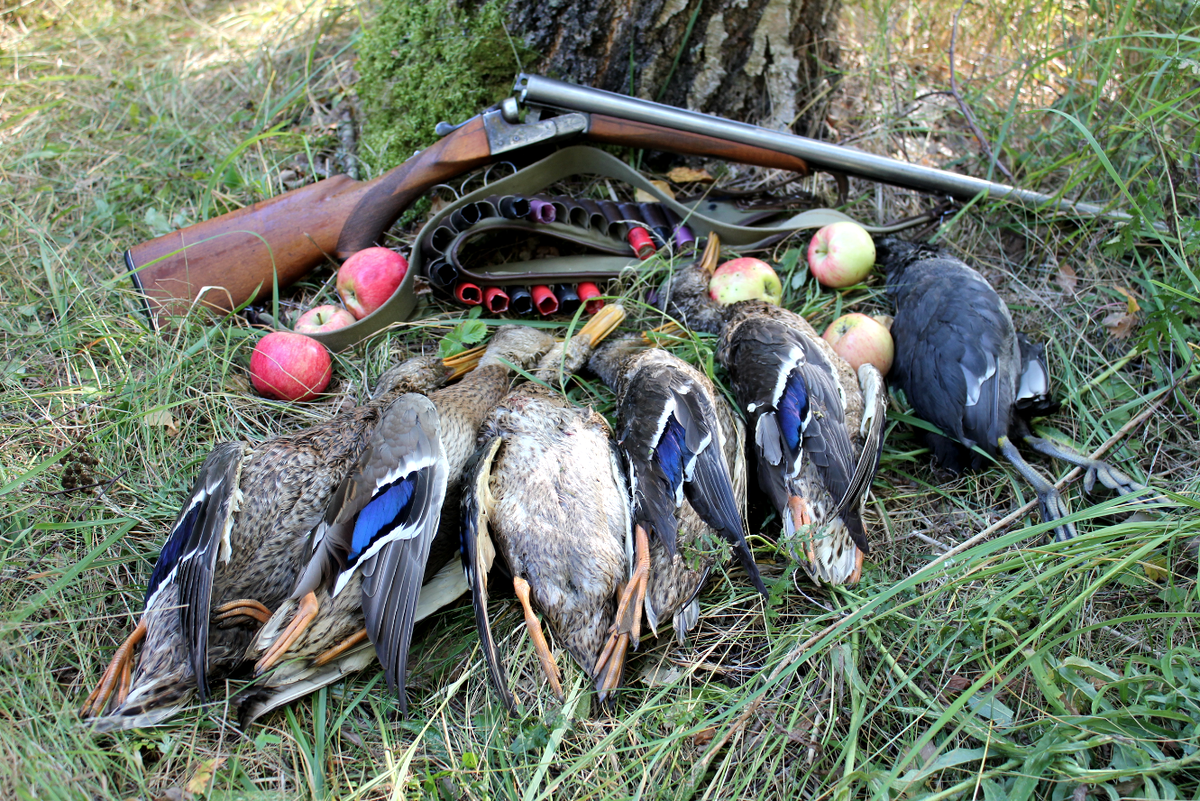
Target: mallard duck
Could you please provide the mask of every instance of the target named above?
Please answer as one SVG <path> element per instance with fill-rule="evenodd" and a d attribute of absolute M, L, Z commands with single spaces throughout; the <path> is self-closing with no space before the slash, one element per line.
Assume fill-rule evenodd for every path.
<path fill-rule="evenodd" d="M 861 520 L 861 508 L 880 461 L 886 405 L 882 376 L 872 365 L 863 365 L 856 374 L 799 314 L 761 301 L 744 301 L 720 308 L 708 295 L 706 277 L 717 256 L 710 246 L 699 264 L 678 270 L 661 292 L 666 309 L 695 329 L 720 334 L 717 357 L 729 373 L 736 401 L 748 416 L 759 483 L 782 518 L 784 538 L 814 580 L 835 584 L 857 582 L 869 543 Z"/>
<path fill-rule="evenodd" d="M 645 347 L 640 338 L 625 338 L 605 343 L 589 358 L 589 366 L 617 395 L 618 442 L 631 484 L 632 518 L 638 550 L 635 570 L 618 607 L 618 624 L 606 648 L 637 647 L 641 610 L 637 602 L 643 597 L 647 622 L 656 635 L 659 620 L 671 621 L 678 641 L 682 643 L 699 618 L 698 596 L 714 563 L 715 535 L 729 543 L 759 592 L 767 593 L 744 535 L 745 479 L 744 428 L 725 399 L 705 374 L 664 349 Z"/>
<path fill-rule="evenodd" d="M 1030 417 L 1051 412 L 1057 407 L 1051 398 L 1043 346 L 1016 332 L 1007 306 L 983 276 L 962 261 L 934 246 L 889 238 L 878 242 L 877 251 L 896 310 L 892 330 L 896 354 L 891 376 L 919 417 L 938 427 L 944 434 L 924 434 L 938 464 L 956 472 L 981 467 L 984 458 L 976 446 L 989 456 L 1003 455 L 1035 490 L 1044 520 L 1054 522 L 1054 538 L 1059 541 L 1076 536 L 1066 503 L 1050 481 L 1023 459 L 1012 440 L 1023 440 L 1040 452 L 1086 468 L 1085 488 L 1090 492 L 1096 480 L 1123 495 L 1139 491 L 1145 487 L 1103 461 L 1089 459 L 1066 446 L 1032 435 L 1027 422 Z"/>
<path fill-rule="evenodd" d="M 431 393 L 429 398 L 440 422 L 439 449 L 447 484 L 444 500 L 423 513 L 439 532 L 428 544 L 428 558 L 416 563 L 386 561 L 378 568 L 340 558 L 366 530 L 386 531 L 397 525 L 389 515 L 415 511 L 388 506 L 389 476 L 409 474 L 429 458 L 428 452 L 389 445 L 389 431 L 381 427 L 375 434 L 381 445 L 367 448 L 348 480 L 347 491 L 337 493 L 326 516 L 329 523 L 314 529 L 310 544 L 311 557 L 290 599 L 281 606 L 263 628 L 248 655 L 263 679 L 239 698 L 243 725 L 280 705 L 307 694 L 349 672 L 367 667 L 379 652 L 389 687 L 398 694 L 402 709 L 406 709 L 404 682 L 408 645 L 412 625 L 468 591 L 458 554 L 458 512 L 462 470 L 475 448 L 476 436 L 486 414 L 508 391 L 512 366 L 527 368 L 550 349 L 555 339 L 538 329 L 514 325 L 498 328 L 475 368 L 457 383 Z M 405 581 L 406 595 L 380 599 L 370 592 L 371 577 L 398 567 L 408 575 L 388 577 L 389 582 Z M 379 630 L 371 631 L 372 615 L 396 615 L 390 634 L 399 645 L 379 641 Z M 376 515 L 374 508 L 389 508 L 388 514 Z"/>
<path fill-rule="evenodd" d="M 480 447 L 466 471 L 462 504 L 464 566 L 472 592 L 477 626 L 491 678 L 507 709 L 516 707 L 497 653 L 488 618 L 488 574 L 498 557 L 524 610 L 527 628 L 553 693 L 562 698 L 560 673 L 533 607 L 543 613 L 555 635 L 600 689 L 619 679 L 622 667 L 619 656 L 599 665 L 596 661 L 613 625 L 616 596 L 629 574 L 631 557 L 629 500 L 618 454 L 605 418 L 592 410 L 573 407 L 563 396 L 544 385 L 580 369 L 594 344 L 624 317 L 621 307 L 607 305 L 573 338 L 544 357 L 532 381 L 517 386 L 488 416 L 479 434 Z"/>
<path fill-rule="evenodd" d="M 381 377 L 373 400 L 302 432 L 276 437 L 261 443 L 236 442 L 219 444 L 208 456 L 171 529 L 149 581 L 143 613 L 132 635 L 120 646 L 82 710 L 100 731 L 152 725 L 173 715 L 195 695 L 205 702 L 211 677 L 226 676 L 241 665 L 245 650 L 259 625 L 270 617 L 270 609 L 284 600 L 294 584 L 309 532 L 320 520 L 333 494 L 364 447 L 383 411 L 398 396 L 409 391 L 427 391 L 443 384 L 454 373 L 438 358 L 415 358 L 396 366 Z M 140 643 L 142 653 L 134 669 L 134 653 Z M 477 352 L 459 361 L 468 368 Z"/>

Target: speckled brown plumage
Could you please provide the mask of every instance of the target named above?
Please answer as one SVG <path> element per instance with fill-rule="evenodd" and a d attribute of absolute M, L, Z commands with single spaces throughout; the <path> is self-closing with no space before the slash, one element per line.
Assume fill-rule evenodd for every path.
<path fill-rule="evenodd" d="M 615 594 L 627 575 L 628 499 L 610 429 L 599 413 L 571 406 L 565 399 L 537 384 L 527 383 L 514 390 L 488 417 L 479 435 L 483 443 L 497 436 L 504 441 L 490 469 L 490 493 L 494 499 L 489 514 L 491 538 L 513 575 L 529 581 L 535 605 L 577 662 L 590 676 L 613 620 Z"/>
<path fill-rule="evenodd" d="M 438 533 L 431 546 L 422 582 L 428 583 L 440 572 L 449 579 L 436 585 L 437 593 L 422 592 L 416 619 L 421 619 L 467 591 L 459 566 L 452 562 L 458 551 L 458 515 L 462 471 L 475 446 L 476 436 L 485 416 L 510 388 L 511 364 L 528 368 L 553 345 L 553 338 L 537 329 L 508 325 L 497 330 L 478 366 L 459 381 L 429 394 L 437 411 L 441 429 L 441 442 L 446 462 L 447 486 Z M 361 669 L 372 663 L 375 653 L 367 640 L 329 665 L 314 665 L 315 659 L 364 628 L 364 620 L 361 604 L 361 576 L 355 575 L 334 599 L 323 587 L 315 591 L 320 613 L 288 648 L 276 667 L 238 700 L 242 722 L 246 723 L 276 707 L 311 692 L 353 670 Z M 296 602 L 290 599 L 279 608 L 251 646 L 247 658 L 256 660 L 271 647 L 294 613 Z"/>
<path fill-rule="evenodd" d="M 628 494 L 618 455 L 607 422 L 591 409 L 575 408 L 561 395 L 540 383 L 528 382 L 511 391 L 486 418 L 479 435 L 480 446 L 465 469 L 462 502 L 462 539 L 465 570 L 472 594 L 477 626 L 491 678 L 507 709 L 516 709 L 492 636 L 487 606 L 487 576 L 499 558 L 525 608 L 529 631 L 552 688 L 560 693 L 558 671 L 533 610 L 538 609 L 578 664 L 599 683 L 597 657 L 612 625 L 618 588 L 628 575 L 631 550 Z M 605 307 L 575 336 L 545 354 L 534 373 L 537 380 L 552 387 L 581 368 L 595 346 L 624 319 L 624 309 L 617 305 Z M 609 663 L 608 674 L 619 677 L 624 655 Z"/>
<path fill-rule="evenodd" d="M 195 650 L 180 622 L 182 616 L 168 611 L 198 596 L 215 608 L 227 602 L 251 597 L 272 610 L 288 598 L 303 560 L 308 531 L 320 520 L 331 495 L 361 453 L 383 409 L 396 397 L 408 391 L 429 391 L 444 383 L 449 373 L 438 358 L 411 359 L 383 374 L 373 400 L 299 433 L 281 436 L 256 444 L 246 444 L 237 483 L 241 499 L 229 523 L 227 556 L 222 553 L 211 573 L 211 596 L 204 586 L 175 588 L 169 581 L 143 615 L 148 627 L 128 697 L 95 720 L 97 729 L 108 730 L 150 725 L 170 717 L 196 694 L 198 683 L 191 656 Z M 207 627 L 206 670 L 210 678 L 221 678 L 238 668 L 258 626 Z M 198 488 L 193 487 L 186 509 Z"/>

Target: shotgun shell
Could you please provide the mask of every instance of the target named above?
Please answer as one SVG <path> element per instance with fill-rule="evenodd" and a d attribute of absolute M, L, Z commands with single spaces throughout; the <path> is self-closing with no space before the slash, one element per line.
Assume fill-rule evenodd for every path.
<path fill-rule="evenodd" d="M 515 287 L 508 290 L 509 300 L 509 310 L 513 313 L 520 315 L 530 315 L 534 310 L 534 306 L 532 296 L 530 290 L 524 287 Z"/>
<path fill-rule="evenodd" d="M 638 208 L 643 218 L 658 241 L 663 246 L 668 246 L 671 236 L 671 228 L 663 211 L 660 203 L 640 203 Z"/>
<path fill-rule="evenodd" d="M 656 254 L 656 249 L 650 236 L 647 230 L 640 226 L 630 226 L 626 239 L 640 260 L 645 260 Z"/>
<path fill-rule="evenodd" d="M 550 287 L 545 285 L 536 285 L 531 288 L 531 293 L 534 305 L 538 312 L 543 316 L 547 316 L 555 313 L 558 308 L 558 301 Z"/>
<path fill-rule="evenodd" d="M 559 309 L 563 314 L 573 315 L 581 305 L 579 296 L 576 290 L 573 286 L 565 284 L 561 284 L 554 287 L 555 295 L 558 299 Z"/>
<path fill-rule="evenodd" d="M 677 225 L 674 230 L 674 237 L 676 245 L 681 251 L 694 248 L 695 244 L 695 237 L 687 226 L 683 225 Z"/>
<path fill-rule="evenodd" d="M 480 211 L 476 204 L 468 204 L 451 213 L 448 219 L 451 226 L 457 231 L 461 232 L 466 230 L 480 220 Z"/>
<path fill-rule="evenodd" d="M 556 221 L 557 216 L 556 209 L 553 203 L 533 198 L 530 202 L 530 208 L 529 219 L 534 222 L 539 223 L 551 223 Z"/>
<path fill-rule="evenodd" d="M 454 265 L 438 258 L 427 266 L 427 274 L 432 286 L 439 289 L 445 290 L 448 294 L 458 280 L 458 270 Z"/>
<path fill-rule="evenodd" d="M 590 315 L 595 313 L 606 304 L 600 297 L 601 293 L 597 285 L 591 282 L 583 282 L 578 285 L 577 290 L 580 301 L 584 304 L 586 313 Z"/>
<path fill-rule="evenodd" d="M 530 203 L 528 199 L 520 196 L 504 196 L 498 199 L 497 207 L 501 216 L 505 218 L 515 220 L 527 217 L 530 213 Z"/>
<path fill-rule="evenodd" d="M 486 287 L 484 290 L 484 304 L 491 313 L 499 314 L 507 311 L 510 304 L 510 299 L 507 293 L 501 287 Z"/>
<path fill-rule="evenodd" d="M 449 246 L 458 232 L 453 228 L 448 221 L 437 226 L 425 240 L 423 244 L 423 250 L 428 255 L 436 257 L 441 256 Z"/>
<path fill-rule="evenodd" d="M 465 282 L 458 284 L 455 288 L 455 295 L 459 301 L 467 305 L 475 306 L 481 304 L 483 300 L 481 288 L 474 284 Z"/>

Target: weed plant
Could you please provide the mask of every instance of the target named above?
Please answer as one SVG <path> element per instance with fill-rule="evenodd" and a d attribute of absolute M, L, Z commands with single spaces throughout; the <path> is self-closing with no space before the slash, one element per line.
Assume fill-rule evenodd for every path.
<path fill-rule="evenodd" d="M 896 400 L 867 522 L 876 547 L 860 585 L 820 591 L 773 544 L 777 518 L 755 514 L 753 544 L 773 591 L 764 605 L 740 574 L 716 576 L 702 598 L 702 619 L 686 647 L 648 639 L 628 665 L 628 686 L 611 715 L 594 713 L 587 681 L 567 665 L 565 704 L 546 693 L 517 612 L 494 604 L 496 630 L 524 715 L 506 717 L 488 685 L 468 606 L 457 605 L 417 632 L 406 718 L 371 669 L 238 732 L 221 700 L 155 728 L 97 737 L 78 721 L 77 708 L 140 611 L 142 588 L 196 467 L 216 441 L 266 437 L 324 419 L 365 394 L 388 363 L 413 351 L 435 352 L 464 314 L 448 307 L 335 359 L 336 382 L 322 402 L 288 406 L 255 397 L 244 373 L 255 332 L 242 318 L 186 324 L 166 337 L 149 331 L 122 273 L 121 252 L 133 244 L 342 169 L 338 124 L 355 88 L 355 42 L 370 15 L 356 7 L 293 0 L 61 3 L 0 9 L 0 571 L 0 798 L 494 798 L 1179 799 L 1200 797 L 1200 659 L 1195 549 L 1200 427 L 1197 406 L 1200 99 L 1200 15 L 1194 0 L 1131 3 L 1013 0 L 971 5 L 862 0 L 843 8 L 841 86 L 828 120 L 827 138 L 891 156 L 1005 180 L 1001 165 L 1024 187 L 1102 203 L 1135 216 L 1128 225 L 981 202 L 945 217 L 935 236 L 984 272 L 1010 304 L 1019 327 L 1046 340 L 1064 410 L 1041 425 L 1084 451 L 1098 450 L 1172 496 L 1177 508 L 1144 510 L 1068 487 L 1080 538 L 1048 546 L 1028 489 L 1000 467 L 956 479 L 933 470 L 902 399 Z M 795 241 L 778 249 L 790 304 L 822 326 L 844 310 L 887 311 L 879 280 L 841 295 L 819 290 L 806 275 Z M 853 180 L 849 212 L 874 223 L 928 208 L 928 197 Z M 301 304 L 332 297 L 330 270 L 319 270 L 273 304 L 285 319 Z M 662 273 L 649 272 L 620 286 L 638 327 L 658 322 L 641 302 Z M 712 339 L 676 336 L 663 343 L 712 371 Z M 570 396 L 609 413 L 611 397 L 583 381 Z M 820 177 L 803 188 L 827 193 Z"/>

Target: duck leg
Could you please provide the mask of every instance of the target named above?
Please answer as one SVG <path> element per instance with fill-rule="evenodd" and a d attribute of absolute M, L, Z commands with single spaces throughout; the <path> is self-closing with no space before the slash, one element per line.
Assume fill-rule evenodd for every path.
<path fill-rule="evenodd" d="M 636 648 L 640 638 L 640 631 L 650 569 L 648 534 L 643 526 L 637 524 L 635 531 L 636 562 L 634 570 L 622 593 L 608 640 L 598 656 L 594 674 L 599 698 L 602 703 L 620 686 L 625 659 L 631 644 Z"/>
<path fill-rule="evenodd" d="M 118 694 L 119 701 L 123 702 L 128 693 L 130 681 L 134 649 L 147 635 L 147 627 L 143 619 L 115 653 L 112 659 L 102 675 L 99 683 L 86 699 L 80 713 L 84 717 L 101 716 L 115 690 Z"/>
<path fill-rule="evenodd" d="M 805 555 L 810 564 L 816 565 L 817 557 L 814 547 L 814 542 L 807 528 L 812 522 L 807 503 L 804 498 L 797 496 L 789 496 L 787 503 L 791 531 L 787 532 L 790 536 L 802 531 L 805 539 Z"/>
<path fill-rule="evenodd" d="M 527 581 L 514 575 L 513 582 L 514 590 L 522 606 L 529 634 L 538 656 L 542 669 L 548 680 L 552 690 L 559 699 L 563 701 L 564 697 L 561 685 L 561 674 L 549 646 L 540 623 L 532 608 L 530 601 L 530 586 Z"/>
<path fill-rule="evenodd" d="M 1096 459 L 1090 459 L 1067 445 L 1027 433 L 1022 439 L 1033 449 L 1043 454 L 1069 463 L 1085 469 L 1083 483 L 1085 491 L 1091 494 L 1097 478 L 1105 487 L 1123 496 L 1146 489 L 1146 485 L 1139 483 L 1107 463 Z"/>
<path fill-rule="evenodd" d="M 333 661 L 338 658 L 346 652 L 356 647 L 368 639 L 368 633 L 365 627 L 354 634 L 346 638 L 336 645 L 318 655 L 313 662 L 313 667 L 321 667 Z"/>
<path fill-rule="evenodd" d="M 272 646 L 257 662 L 255 668 L 255 674 L 260 675 L 275 665 L 318 615 L 319 605 L 314 592 L 310 592 L 301 598 L 291 621 Z"/>
<path fill-rule="evenodd" d="M 220 605 L 213 609 L 213 620 L 222 628 L 231 628 L 237 626 L 250 625 L 252 621 L 261 625 L 266 623 L 272 615 L 271 610 L 257 600 L 251 599 L 238 599 Z"/>
<path fill-rule="evenodd" d="M 998 444 L 999 450 L 1025 480 L 1034 488 L 1040 503 L 1043 519 L 1048 522 L 1056 522 L 1054 533 L 1054 541 L 1063 541 L 1075 537 L 1077 532 L 1073 523 L 1067 522 L 1057 523 L 1068 515 L 1069 511 L 1064 500 L 1056 488 L 1033 467 L 1025 461 L 1008 437 L 999 437 Z"/>

